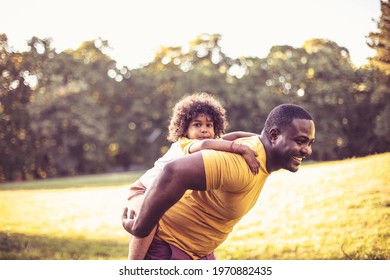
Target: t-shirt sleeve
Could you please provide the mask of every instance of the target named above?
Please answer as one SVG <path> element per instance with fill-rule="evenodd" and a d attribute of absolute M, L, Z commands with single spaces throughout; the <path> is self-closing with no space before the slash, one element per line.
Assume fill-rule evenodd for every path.
<path fill-rule="evenodd" d="M 186 155 L 190 154 L 189 150 L 192 144 L 195 142 L 200 141 L 196 139 L 190 139 L 183 137 L 179 139 L 179 143 L 182 151 L 183 151 L 184 155 Z"/>

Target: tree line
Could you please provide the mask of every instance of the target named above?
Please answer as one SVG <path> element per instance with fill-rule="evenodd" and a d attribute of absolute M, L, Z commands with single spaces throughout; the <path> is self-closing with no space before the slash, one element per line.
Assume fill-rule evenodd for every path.
<path fill-rule="evenodd" d="M 379 51 L 384 42 L 389 47 L 388 25 L 383 25 L 384 18 L 388 13 L 388 4 L 382 1 L 382 16 L 378 24 L 379 33 L 370 33 L 368 45 L 378 51 L 368 64 L 358 68 L 351 63 L 348 49 L 332 41 L 317 39 L 307 40 L 300 49 L 285 45 L 272 47 L 267 57 L 250 57 L 230 58 L 220 48 L 220 34 L 201 34 L 194 39 L 186 51 L 179 47 L 163 47 L 156 53 L 153 61 L 137 70 L 120 65 L 106 54 L 110 43 L 100 38 L 85 42 L 77 49 L 58 52 L 51 45 L 51 40 L 34 37 L 28 41 L 28 51 L 16 52 L 8 43 L 7 34 L 0 34 L 0 181 L 25 180 L 133 169 L 149 167 L 169 146 L 166 136 L 170 113 L 174 104 L 185 95 L 203 91 L 211 93 L 221 100 L 226 109 L 229 123 L 228 131 L 242 130 L 260 133 L 267 114 L 275 106 L 282 103 L 295 103 L 308 109 L 316 120 L 316 143 L 311 159 L 317 161 L 334 160 L 390 151 L 390 135 L 389 72 L 388 50 Z"/>

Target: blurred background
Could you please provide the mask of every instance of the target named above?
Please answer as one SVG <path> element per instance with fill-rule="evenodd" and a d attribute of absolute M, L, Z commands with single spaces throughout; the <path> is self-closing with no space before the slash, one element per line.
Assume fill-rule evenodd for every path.
<path fill-rule="evenodd" d="M 295 5 L 280 1 L 279 6 L 266 7 L 262 0 L 258 10 L 249 6 L 254 1 L 240 1 L 241 5 L 226 1 L 213 1 L 213 13 L 202 0 L 195 7 L 175 1 L 164 1 L 165 4 L 149 1 L 139 11 L 132 1 L 122 8 L 123 1 L 110 1 L 110 8 L 100 2 L 68 2 L 44 9 L 43 2 L 17 4 L 13 1 L 2 1 L 0 32 L 0 182 L 6 182 L 146 169 L 171 145 L 166 139 L 169 119 L 173 105 L 185 95 L 203 91 L 211 93 L 221 100 L 226 108 L 229 124 L 228 131 L 241 130 L 260 133 L 267 114 L 275 106 L 281 103 L 293 103 L 301 105 L 311 112 L 316 122 L 316 140 L 312 161 L 326 161 L 365 156 L 390 151 L 390 32 L 389 1 L 371 0 L 351 1 L 293 1 Z M 344 39 L 357 36 L 371 55 L 355 63 L 352 50 L 357 46 Z M 109 39 L 111 33 L 120 34 L 113 39 L 116 45 L 122 40 L 131 45 L 122 56 Z M 377 14 L 354 20 L 353 13 L 358 15 L 372 10 L 364 8 L 371 5 L 377 8 Z M 161 25 L 165 26 L 165 41 L 151 30 Z M 48 30 L 50 26 L 62 34 L 55 38 Z M 112 8 L 127 11 L 116 17 L 112 13 Z M 362 21 L 371 26 L 373 30 L 362 30 Z M 23 46 L 17 41 L 17 35 L 26 37 Z M 327 26 L 331 26 L 334 33 L 323 33 Z M 182 41 L 168 40 L 175 33 Z M 154 37 L 161 40 L 158 46 L 149 39 Z M 222 32 L 222 26 L 237 33 Z M 264 55 L 256 43 L 267 49 Z M 70 38 L 75 39 L 78 45 L 74 48 Z M 333 21 L 340 17 L 344 19 L 343 23 Z M 233 50 L 232 43 L 242 48 Z M 105 15 L 115 17 L 109 22 Z M 280 36 L 272 41 L 274 33 Z M 116 29 L 108 28 L 115 23 Z M 106 15 L 101 11 L 106 6 Z M 266 18 L 265 22 L 255 21 Z"/>
<path fill-rule="evenodd" d="M 225 106 L 229 123 L 228 131 L 242 130 L 260 133 L 267 115 L 273 107 L 282 103 L 296 103 L 309 110 L 316 121 L 316 141 L 310 161 L 295 174 L 280 170 L 268 180 L 256 205 L 242 220 L 216 252 L 218 259 L 390 259 L 390 90 L 390 14 L 388 1 L 372 0 L 280 0 L 274 1 L 252 0 L 143 1 L 113 0 L 56 1 L 0 0 L 0 259 L 127 259 L 129 235 L 121 226 L 120 215 L 126 202 L 128 187 L 168 149 L 167 128 L 173 105 L 184 96 L 202 91 L 215 95 Z"/>

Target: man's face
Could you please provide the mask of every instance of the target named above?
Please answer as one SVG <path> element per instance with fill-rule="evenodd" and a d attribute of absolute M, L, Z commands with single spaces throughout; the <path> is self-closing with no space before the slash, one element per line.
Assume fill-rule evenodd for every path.
<path fill-rule="evenodd" d="M 273 145 L 274 147 L 274 151 L 273 156 L 276 156 L 275 161 L 279 167 L 290 171 L 295 172 L 298 170 L 301 163 L 304 159 L 311 155 L 312 151 L 312 145 L 314 141 L 315 132 L 315 128 L 313 120 L 298 119 L 294 119 L 291 124 L 291 125 L 283 129 L 283 131 L 279 131 L 279 134 L 275 134 Z"/>

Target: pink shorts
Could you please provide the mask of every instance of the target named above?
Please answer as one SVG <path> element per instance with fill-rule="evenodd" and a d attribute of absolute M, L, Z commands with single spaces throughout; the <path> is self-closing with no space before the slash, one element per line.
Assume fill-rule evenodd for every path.
<path fill-rule="evenodd" d="M 145 257 L 145 260 L 192 260 L 192 258 L 187 254 L 183 251 L 176 247 L 170 244 L 160 240 L 154 238 Z M 216 258 L 214 254 L 214 252 L 211 253 L 203 257 L 199 258 L 199 260 L 216 260 Z"/>

